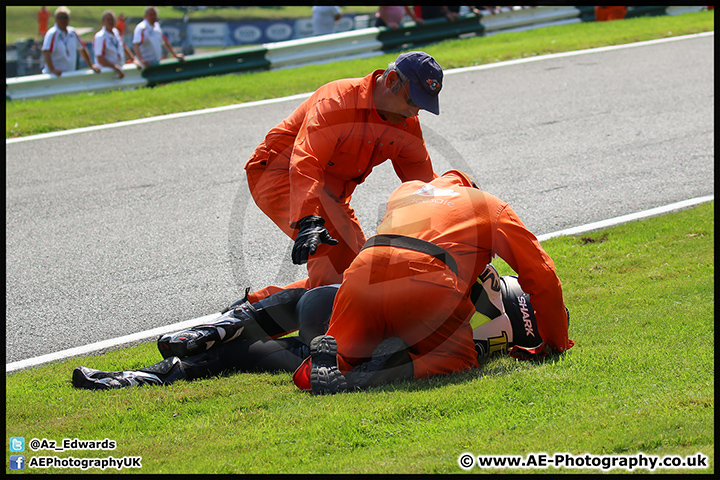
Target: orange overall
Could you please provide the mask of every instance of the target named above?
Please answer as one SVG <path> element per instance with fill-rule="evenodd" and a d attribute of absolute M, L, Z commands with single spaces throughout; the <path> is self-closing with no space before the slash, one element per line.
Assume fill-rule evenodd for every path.
<path fill-rule="evenodd" d="M 333 246 L 321 244 L 307 262 L 308 278 L 284 287 L 271 286 L 252 293 L 248 298 L 252 303 L 284 288 L 311 288 L 340 282 L 344 271 L 360 250 L 366 239 L 349 201 L 356 186 L 364 181 L 374 167 L 389 159 L 401 181 L 416 180 L 430 181 L 435 177 L 417 117 L 411 117 L 398 124 L 383 120 L 375 109 L 373 97 L 376 80 L 384 71 L 378 69 L 365 77 L 333 81 L 321 87 L 288 117 L 270 131 L 245 165 L 250 191 L 258 207 L 293 240 L 297 237 L 297 222 L 310 214 L 324 217 L 326 230 L 341 243 Z"/>
<path fill-rule="evenodd" d="M 627 7 L 623 6 L 595 6 L 595 21 L 607 21 L 624 19 L 626 15 L 627 11 Z"/>
<path fill-rule="evenodd" d="M 398 247 L 374 246 L 363 249 L 347 270 L 336 296 L 328 333 L 337 340 L 338 368 L 344 373 L 371 358 L 373 351 L 384 338 L 398 336 L 410 347 L 415 379 L 478 367 L 469 319 L 475 309 L 469 297 L 470 287 L 496 253 L 517 272 L 520 285 L 530 295 L 535 311 L 540 335 L 551 349 L 562 352 L 573 346 L 568 337 L 568 326 L 560 282 L 555 273 L 553 262 L 508 204 L 489 194 L 471 187 L 466 177 L 457 171 L 450 171 L 427 184 L 419 181 L 406 182 L 393 192 L 387 203 L 387 212 L 377 234 L 393 234 L 422 239 L 444 248 L 455 259 L 458 269 L 457 275 L 441 260 L 426 253 Z"/>
<path fill-rule="evenodd" d="M 47 32 L 47 28 L 48 20 L 51 16 L 50 11 L 44 7 L 39 10 L 37 14 L 38 24 L 38 36 L 44 37 Z"/>

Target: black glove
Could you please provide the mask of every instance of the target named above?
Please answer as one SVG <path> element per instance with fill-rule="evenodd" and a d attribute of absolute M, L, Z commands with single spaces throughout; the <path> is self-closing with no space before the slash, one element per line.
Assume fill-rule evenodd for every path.
<path fill-rule="evenodd" d="M 292 253 L 292 259 L 294 264 L 299 265 L 307 262 L 309 255 L 313 255 L 320 243 L 325 243 L 331 245 L 335 245 L 340 242 L 329 235 L 329 231 L 323 226 L 325 221 L 321 216 L 312 215 L 303 218 L 298 223 L 299 232 L 294 245 Z"/>

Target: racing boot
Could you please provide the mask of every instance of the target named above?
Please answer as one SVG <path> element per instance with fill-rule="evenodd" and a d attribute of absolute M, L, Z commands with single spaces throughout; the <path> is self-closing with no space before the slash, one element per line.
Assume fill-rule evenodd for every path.
<path fill-rule="evenodd" d="M 234 340 L 242 334 L 245 327 L 252 323 L 256 323 L 259 316 L 258 311 L 248 301 L 232 308 L 224 313 L 214 323 L 198 325 L 182 331 L 163 335 L 157 341 L 159 351 L 164 359 L 175 356 L 183 358 L 206 351 L 217 343 L 224 343 Z"/>
<path fill-rule="evenodd" d="M 398 381 L 414 379 L 414 370 L 411 357 L 408 352 L 408 346 L 398 337 L 389 337 L 381 342 L 374 351 L 371 360 L 355 367 L 345 375 L 349 390 L 363 390 L 368 388 Z"/>
<path fill-rule="evenodd" d="M 181 360 L 177 357 L 171 357 L 151 366 L 135 371 L 124 371 L 108 372 L 81 366 L 74 369 L 72 377 L 72 383 L 75 388 L 93 390 L 103 390 L 148 385 L 165 385 L 186 377 Z"/>
<path fill-rule="evenodd" d="M 200 325 L 178 332 L 161 336 L 158 340 L 158 347 L 163 358 L 174 356 L 185 357 L 206 351 L 215 345 L 228 342 L 239 338 L 245 340 L 256 340 L 279 337 L 299 329 L 297 308 L 298 303 L 307 290 L 303 288 L 294 288 L 280 291 L 252 304 L 247 301 L 234 303 L 232 309 L 228 309 L 213 323 Z"/>
<path fill-rule="evenodd" d="M 337 366 L 337 343 L 333 336 L 326 335 L 322 335 L 314 338 L 310 344 L 310 383 L 313 394 L 333 394 L 347 391 L 347 381 L 340 371 Z"/>

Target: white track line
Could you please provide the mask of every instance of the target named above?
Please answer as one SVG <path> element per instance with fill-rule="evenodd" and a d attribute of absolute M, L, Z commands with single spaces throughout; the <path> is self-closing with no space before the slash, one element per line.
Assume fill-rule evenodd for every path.
<path fill-rule="evenodd" d="M 16 143 L 100 130 L 111 128 L 141 124 L 170 119 L 192 116 L 276 103 L 294 99 L 302 99 L 310 96 L 312 92 L 285 97 L 205 109 L 121 122 L 94 126 L 17 138 L 6 139 L 6 145 Z M 531 57 L 471 67 L 465 67 L 444 71 L 445 75 L 512 65 L 556 58 L 608 51 L 664 43 L 714 35 L 714 31 L 695 34 L 646 41 L 627 44 L 610 46 Z"/>
<path fill-rule="evenodd" d="M 445 74 L 463 73 L 468 71 L 481 70 L 537 61 L 595 53 L 611 51 L 628 48 L 639 47 L 676 41 L 691 39 L 708 36 L 714 36 L 714 31 L 681 36 L 664 38 L 627 44 L 616 45 L 550 54 L 524 58 L 500 62 L 468 67 L 464 67 L 448 70 Z"/>
<path fill-rule="evenodd" d="M 631 214 L 616 217 L 608 220 L 600 221 L 547 234 L 538 236 L 538 240 L 541 242 L 553 237 L 575 235 L 605 228 L 642 219 L 688 208 L 689 207 L 714 200 L 714 195 L 709 195 L 679 202 Z"/>
<path fill-rule="evenodd" d="M 127 344 L 134 343 L 152 338 L 156 338 L 163 334 L 181 330 L 196 325 L 211 322 L 221 314 L 219 312 L 214 314 L 124 336 L 66 350 L 6 364 L 6 373 L 12 372 L 74 357 L 88 355 Z M 550 238 L 561 236 L 575 235 L 670 212 L 680 210 L 706 202 L 714 200 L 714 195 L 710 195 L 675 203 L 632 214 L 616 217 L 612 219 L 592 223 L 543 235 L 537 237 L 541 242 Z"/>
<path fill-rule="evenodd" d="M 220 315 L 220 312 L 202 317 L 144 331 L 120 337 L 73 348 L 36 357 L 6 364 L 6 374 L 29 367 L 33 367 L 78 356 L 84 356 L 117 347 L 121 345 L 134 343 L 151 338 L 156 338 L 166 333 L 177 331 L 197 325 L 210 322 Z"/>
<path fill-rule="evenodd" d="M 171 119 L 186 117 L 250 107 L 267 105 L 295 99 L 303 99 L 310 96 L 312 93 L 303 93 L 290 96 L 231 105 L 186 112 L 182 112 L 121 122 L 93 126 L 41 134 L 31 136 L 6 139 L 6 145 L 25 141 L 38 140 L 80 133 L 90 132 L 100 130 L 119 127 L 136 125 Z"/>

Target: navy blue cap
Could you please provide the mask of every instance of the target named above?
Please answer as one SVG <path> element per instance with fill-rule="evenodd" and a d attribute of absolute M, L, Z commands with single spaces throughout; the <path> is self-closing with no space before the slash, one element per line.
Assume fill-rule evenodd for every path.
<path fill-rule="evenodd" d="M 409 91 L 413 102 L 421 108 L 439 116 L 439 108 L 438 95 L 442 88 L 443 72 L 440 66 L 433 57 L 422 51 L 413 51 L 400 54 L 397 58 L 395 63 L 398 70 L 409 79 Z"/>

